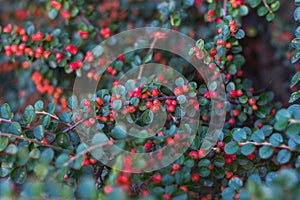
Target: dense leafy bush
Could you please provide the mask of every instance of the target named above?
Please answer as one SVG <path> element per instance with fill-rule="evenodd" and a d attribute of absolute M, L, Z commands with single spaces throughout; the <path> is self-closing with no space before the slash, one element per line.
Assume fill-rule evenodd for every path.
<path fill-rule="evenodd" d="M 0 197 L 5 198 L 28 198 L 137 199 L 298 199 L 300 194 L 299 182 L 300 176 L 300 105 L 279 102 L 272 91 L 256 89 L 244 70 L 252 58 L 243 57 L 243 38 L 255 37 L 257 29 L 243 24 L 243 17 L 253 13 L 260 16 L 261 24 L 272 23 L 273 28 L 271 42 L 275 47 L 278 57 L 296 63 L 300 57 L 300 28 L 296 29 L 296 38 L 292 40 L 284 31 L 276 13 L 280 7 L 280 1 L 276 0 L 205 0 L 125 1 L 107 0 L 103 1 L 63 0 L 17 1 L 2 1 L 0 36 L 1 63 L 0 72 L 2 96 L 0 111 Z M 195 62 L 204 63 L 207 70 L 211 72 L 209 79 L 195 69 L 187 59 L 154 46 L 168 39 L 168 33 L 154 32 L 147 38 L 127 36 L 133 41 L 131 47 L 122 53 L 117 53 L 120 48 L 115 35 L 127 30 L 142 27 L 159 27 L 178 31 L 196 40 L 192 47 L 187 47 L 179 41 L 172 41 L 170 48 L 185 50 L 182 55 L 189 55 Z M 300 95 L 297 86 L 300 76 L 298 71 L 291 79 L 292 94 L 289 103 L 296 102 Z M 218 137 L 212 147 L 206 147 L 211 131 L 210 127 L 215 127 L 215 133 Z M 83 82 L 81 90 L 87 92 L 78 94 L 74 88 L 79 77 Z M 120 150 L 110 150 L 113 145 L 129 152 L 120 159 Z M 109 52 L 98 44 L 106 40 L 113 51 Z M 142 157 L 130 157 L 140 153 L 151 153 L 148 161 Z M 300 18 L 300 9 L 296 8 L 293 16 L 297 22 Z M 89 85 L 98 81 L 97 91 L 90 91 Z M 163 151 L 165 145 L 173 147 L 169 152 Z M 142 48 L 145 41 L 152 41 L 147 48 Z M 156 161 L 164 162 L 165 166 L 157 167 Z M 157 124 L 164 125 L 162 129 L 154 130 Z M 222 79 L 224 86 L 216 84 L 218 79 Z M 218 123 L 212 123 L 214 116 L 220 119 Z M 130 129 L 138 124 L 143 129 Z M 150 63 L 161 63 L 154 68 Z M 171 84 L 175 88 L 169 89 L 166 84 Z M 109 63 L 106 55 L 113 58 Z M 191 137 L 195 129 L 196 136 Z M 140 138 L 133 138 L 136 133 Z M 174 162 L 167 162 L 174 157 Z M 288 66 L 295 67 L 288 62 Z"/>

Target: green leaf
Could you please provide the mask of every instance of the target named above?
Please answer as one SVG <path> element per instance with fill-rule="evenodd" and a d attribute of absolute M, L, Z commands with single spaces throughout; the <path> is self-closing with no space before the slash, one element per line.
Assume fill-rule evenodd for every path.
<path fill-rule="evenodd" d="M 35 148 L 30 151 L 29 156 L 30 158 L 35 160 L 40 158 L 41 153 L 40 153 L 39 149 Z"/>
<path fill-rule="evenodd" d="M 243 186 L 243 181 L 242 183 L 241 179 L 237 178 L 231 178 L 228 185 L 232 188 L 237 191 Z"/>
<path fill-rule="evenodd" d="M 97 45 L 92 51 L 92 53 L 95 55 L 93 56 L 100 57 L 103 53 L 103 47 L 101 45 Z"/>
<path fill-rule="evenodd" d="M 289 100 L 289 103 L 292 103 L 300 98 L 300 91 L 298 91 L 293 93 L 292 93 Z"/>
<path fill-rule="evenodd" d="M 277 131 L 281 131 L 285 130 L 288 124 L 288 121 L 282 121 L 284 120 L 280 121 L 276 121 L 274 125 L 274 127 Z"/>
<path fill-rule="evenodd" d="M 259 155 L 262 159 L 266 159 L 270 158 L 273 154 L 273 150 L 274 151 L 272 146 L 266 145 L 267 146 L 262 146 L 259 150 Z"/>
<path fill-rule="evenodd" d="M 17 146 L 13 144 L 9 144 L 6 149 L 5 152 L 10 155 L 14 155 L 17 154 L 18 150 Z"/>
<path fill-rule="evenodd" d="M 0 152 L 4 150 L 7 146 L 9 142 L 9 141 L 8 137 L 3 137 L 3 135 L 0 139 Z"/>
<path fill-rule="evenodd" d="M 253 8 L 257 7 L 259 4 L 260 6 L 261 0 L 249 0 L 248 3 L 249 1 L 249 5 Z"/>
<path fill-rule="evenodd" d="M 74 6 L 73 8 L 72 6 L 71 12 L 71 16 L 74 17 L 79 13 L 79 9 L 78 8 Z"/>
<path fill-rule="evenodd" d="M 151 110 L 147 109 L 146 112 L 145 110 L 141 116 L 141 119 L 143 123 L 148 124 L 152 123 L 154 116 L 153 112 Z"/>
<path fill-rule="evenodd" d="M 300 58 L 300 51 L 297 51 L 293 53 L 291 60 L 292 64 L 296 63 Z"/>
<path fill-rule="evenodd" d="M 43 162 L 50 163 L 54 157 L 54 151 L 50 148 L 46 148 L 48 149 L 45 149 L 42 153 L 40 157 L 40 162 Z"/>
<path fill-rule="evenodd" d="M 247 137 L 247 135 L 245 131 L 243 130 L 245 129 L 238 128 L 234 130 L 233 135 L 233 139 L 238 142 L 242 142 L 246 141 Z"/>
<path fill-rule="evenodd" d="M 290 160 L 291 156 L 291 152 L 288 150 L 284 149 L 279 151 L 277 156 L 277 160 L 280 164 L 284 164 L 288 162 Z"/>
<path fill-rule="evenodd" d="M 14 122 L 10 124 L 9 129 L 9 133 L 11 133 L 15 135 L 20 135 L 22 131 L 21 125 L 17 122 Z"/>
<path fill-rule="evenodd" d="M 252 154 L 255 148 L 255 145 L 250 143 L 248 143 L 246 144 L 241 147 L 241 152 L 243 155 L 247 155 L 246 156 L 251 154 L 251 152 Z"/>
<path fill-rule="evenodd" d="M 298 71 L 292 78 L 291 80 L 290 87 L 294 87 L 300 80 L 300 71 Z M 300 37 L 299 39 L 299 49 L 300 47 Z"/>
<path fill-rule="evenodd" d="M 67 123 L 71 123 L 71 113 L 67 112 L 64 112 L 59 115 L 59 120 L 60 120 Z"/>
<path fill-rule="evenodd" d="M 273 13 L 269 13 L 268 15 L 267 13 L 266 19 L 267 21 L 271 21 L 275 18 L 275 14 Z"/>
<path fill-rule="evenodd" d="M 24 117 L 25 121 L 29 124 L 33 121 L 36 116 L 33 106 L 30 105 L 25 108 Z"/>
<path fill-rule="evenodd" d="M 275 117 L 277 121 L 287 121 L 291 118 L 291 114 L 286 109 L 282 109 L 277 112 Z"/>
<path fill-rule="evenodd" d="M 116 139 L 124 139 L 126 136 L 126 128 L 122 126 L 118 125 L 114 127 L 111 131 L 111 136 Z"/>
<path fill-rule="evenodd" d="M 283 140 L 282 136 L 278 133 L 275 133 L 270 137 L 269 142 L 274 146 L 280 146 L 283 141 Z"/>
<path fill-rule="evenodd" d="M 10 106 L 6 103 L 4 103 L 0 108 L 0 114 L 1 118 L 7 119 L 9 120 L 13 118 L 13 113 L 11 111 Z"/>
<path fill-rule="evenodd" d="M 44 105 L 43 101 L 40 100 L 36 102 L 34 106 L 35 110 L 38 111 L 42 111 L 44 107 Z"/>
<path fill-rule="evenodd" d="M 161 182 L 163 185 L 171 185 L 174 181 L 174 177 L 168 174 L 164 174 L 166 175 L 163 175 Z"/>
<path fill-rule="evenodd" d="M 171 25 L 176 27 L 180 25 L 181 21 L 180 14 L 180 12 L 173 12 L 175 13 L 171 14 L 170 18 L 171 17 L 170 23 L 171 21 Z"/>
<path fill-rule="evenodd" d="M 238 32 L 235 33 L 234 37 L 239 40 L 244 38 L 245 36 L 245 32 L 241 29 L 239 29 Z"/>
<path fill-rule="evenodd" d="M 300 155 L 299 155 L 296 160 L 295 165 L 296 168 L 300 168 Z"/>
<path fill-rule="evenodd" d="M 40 163 L 36 165 L 34 169 L 34 172 L 38 179 L 42 180 L 46 179 L 45 178 L 48 174 L 49 170 L 49 166 L 48 166 L 44 164 Z"/>
<path fill-rule="evenodd" d="M 43 140 L 44 136 L 44 127 L 41 125 L 40 125 L 36 127 L 33 132 L 35 137 L 39 140 Z"/>
<path fill-rule="evenodd" d="M 239 147 L 238 143 L 233 141 L 232 141 L 228 143 L 227 143 L 225 147 L 225 152 L 228 154 L 234 154 L 238 151 Z"/>
<path fill-rule="evenodd" d="M 259 7 L 257 11 L 257 13 L 259 16 L 263 16 L 267 14 L 268 13 L 268 9 L 263 5 Z"/>
<path fill-rule="evenodd" d="M 14 183 L 19 184 L 23 184 L 25 182 L 27 175 L 26 168 L 24 167 L 17 167 L 13 169 L 10 174 L 10 177 Z"/>
<path fill-rule="evenodd" d="M 57 145 L 63 148 L 67 148 L 70 142 L 68 135 L 65 133 L 58 133 L 55 138 L 55 143 L 56 141 Z"/>
<path fill-rule="evenodd" d="M 70 160 L 69 155 L 67 154 L 63 154 L 65 153 L 61 154 L 57 157 L 55 164 L 56 167 L 59 168 L 63 167 L 64 164 Z"/>
<path fill-rule="evenodd" d="M 184 0 L 183 3 L 184 7 L 187 8 L 193 6 L 194 2 L 194 0 Z"/>
<path fill-rule="evenodd" d="M 152 50 L 150 53 L 146 55 L 143 61 L 143 63 L 148 63 L 152 60 L 153 52 Z"/>
<path fill-rule="evenodd" d="M 280 7 L 280 1 L 277 1 L 273 3 L 270 5 L 271 10 L 274 12 L 276 12 Z"/>
<path fill-rule="evenodd" d="M 225 164 L 225 160 L 223 156 L 217 156 L 214 160 L 214 165 L 217 167 L 223 167 Z"/>
<path fill-rule="evenodd" d="M 286 131 L 286 135 L 291 138 L 295 138 L 298 137 L 298 136 L 300 132 L 300 124 L 290 123 L 292 124 L 289 124 Z"/>
<path fill-rule="evenodd" d="M 239 7 L 239 14 L 242 16 L 246 16 L 249 12 L 249 10 L 247 6 L 243 5 Z"/>
<path fill-rule="evenodd" d="M 184 85 L 184 79 L 181 77 L 180 77 L 176 79 L 175 82 L 176 86 L 181 87 L 185 86 Z"/>
<path fill-rule="evenodd" d="M 53 114 L 54 114 L 55 109 L 56 107 L 56 103 L 54 102 L 52 102 L 48 104 L 47 109 L 46 109 L 48 113 Z"/>
<path fill-rule="evenodd" d="M 297 7 L 294 12 L 294 20 L 297 21 L 300 19 L 300 7 Z"/>
<path fill-rule="evenodd" d="M 56 8 L 51 8 L 51 9 L 48 13 L 49 18 L 52 19 L 52 20 L 56 18 L 58 14 L 58 10 L 54 9 Z"/>
<path fill-rule="evenodd" d="M 114 100 L 112 106 L 112 107 L 114 110 L 118 110 L 121 109 L 122 105 L 122 101 L 118 99 L 116 100 Z"/>
<path fill-rule="evenodd" d="M 70 109 L 76 109 L 78 106 L 78 100 L 76 96 L 72 96 L 68 99 L 67 104 Z"/>
<path fill-rule="evenodd" d="M 251 137 L 251 139 L 255 142 L 262 142 L 266 139 L 265 138 L 264 134 L 262 130 L 258 130 L 254 131 Z"/>

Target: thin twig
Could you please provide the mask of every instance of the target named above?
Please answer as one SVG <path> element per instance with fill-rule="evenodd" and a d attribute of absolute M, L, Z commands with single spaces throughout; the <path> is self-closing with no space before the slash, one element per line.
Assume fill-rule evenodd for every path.
<path fill-rule="evenodd" d="M 5 118 L 0 118 L 0 122 L 3 122 L 12 123 L 12 120 L 4 119 Z"/>
<path fill-rule="evenodd" d="M 48 147 L 58 151 L 64 151 L 64 149 L 50 144 L 40 141 L 23 136 L 25 135 L 20 135 L 20 136 L 7 133 L 4 133 L 0 131 L 0 136 L 4 136 L 6 137 L 19 139 L 32 143 L 40 144 L 39 145 Z"/>
<path fill-rule="evenodd" d="M 300 152 L 300 150 L 296 150 L 286 145 L 275 146 L 268 142 L 264 142 L 260 143 L 256 142 L 252 142 L 248 141 L 249 142 L 239 143 L 240 146 L 243 146 L 247 144 L 252 144 L 256 146 L 271 146 L 277 148 L 286 149 L 290 151 L 295 151 Z"/>
<path fill-rule="evenodd" d="M 85 121 L 85 119 L 82 119 L 80 120 L 66 129 L 62 132 L 65 133 L 66 133 L 77 127 L 79 125 Z"/>
<path fill-rule="evenodd" d="M 36 114 L 44 115 L 48 115 L 54 119 L 56 120 L 60 120 L 59 119 L 57 116 L 44 111 L 35 111 Z"/>
<path fill-rule="evenodd" d="M 68 161 L 64 164 L 65 167 L 68 166 L 75 160 L 81 156 L 88 153 L 89 152 L 95 149 L 103 147 L 107 145 L 109 145 L 114 144 L 112 143 L 116 141 L 107 141 L 109 142 L 97 144 L 89 147 L 85 150 L 75 155 Z"/>
<path fill-rule="evenodd" d="M 223 14 L 224 16 L 223 17 L 225 18 L 227 14 L 227 0 L 223 0 Z"/>
<path fill-rule="evenodd" d="M 273 12 L 266 1 L 267 0 L 262 0 L 265 7 L 268 9 L 269 13 L 273 13 Z"/>
<path fill-rule="evenodd" d="M 291 123 L 293 123 L 300 124 L 300 120 L 292 119 L 287 120 Z"/>

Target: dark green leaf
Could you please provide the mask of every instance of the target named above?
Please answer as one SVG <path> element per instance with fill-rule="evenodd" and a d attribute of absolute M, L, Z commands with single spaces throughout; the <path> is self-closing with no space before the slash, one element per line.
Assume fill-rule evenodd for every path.
<path fill-rule="evenodd" d="M 244 145 L 241 147 L 241 150 L 242 154 L 247 156 L 248 155 L 249 155 L 253 152 L 255 148 L 254 144 L 249 143 Z"/>
<path fill-rule="evenodd" d="M 268 145 L 264 146 L 262 146 L 259 150 L 259 154 L 262 159 L 266 159 L 270 158 L 273 154 L 273 147 Z"/>
<path fill-rule="evenodd" d="M 51 8 L 51 9 L 48 13 L 49 18 L 52 19 L 52 20 L 56 18 L 58 14 L 58 10 L 54 9 L 56 8 Z"/>
<path fill-rule="evenodd" d="M 9 133 L 11 133 L 15 135 L 20 135 L 22 131 L 22 129 L 19 123 L 18 122 L 14 122 L 10 124 L 9 129 Z"/>
<path fill-rule="evenodd" d="M 280 164 L 284 164 L 288 162 L 290 160 L 291 154 L 289 150 L 284 149 L 279 151 L 277 156 L 277 160 Z"/>
<path fill-rule="evenodd" d="M 27 175 L 26 168 L 24 167 L 18 167 L 14 169 L 13 169 L 11 173 L 10 172 L 10 176 L 13 182 L 17 184 L 23 184 L 25 182 Z"/>
<path fill-rule="evenodd" d="M 39 140 L 43 140 L 44 136 L 44 127 L 41 125 L 40 125 L 36 127 L 33 132 L 35 137 Z"/>
<path fill-rule="evenodd" d="M 227 143 L 225 147 L 225 152 L 228 154 L 234 154 L 238 151 L 239 147 L 238 143 L 233 141 L 232 141 L 228 143 Z"/>

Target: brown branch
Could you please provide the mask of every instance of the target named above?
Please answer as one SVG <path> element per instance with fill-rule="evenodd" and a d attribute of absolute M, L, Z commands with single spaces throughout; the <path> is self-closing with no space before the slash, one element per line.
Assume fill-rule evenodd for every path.
<path fill-rule="evenodd" d="M 271 146 L 276 148 L 287 149 L 285 150 L 300 152 L 300 150 L 296 150 L 292 148 L 289 146 L 285 145 L 275 146 L 268 142 L 264 142 L 260 143 L 256 142 L 252 142 L 248 141 L 248 142 L 239 143 L 240 146 L 243 146 L 247 144 L 252 144 L 256 146 Z"/>
<path fill-rule="evenodd" d="M 223 18 L 225 18 L 227 14 L 227 0 L 223 0 Z"/>
<path fill-rule="evenodd" d="M 103 147 L 107 145 L 111 145 L 116 141 L 107 141 L 109 142 L 97 144 L 89 147 L 83 151 L 82 151 L 79 153 L 73 156 L 70 160 L 65 163 L 64 164 L 65 167 L 68 166 L 74 161 L 81 156 L 82 156 L 95 149 Z"/>
<path fill-rule="evenodd" d="M 70 131 L 75 128 L 86 120 L 87 119 L 82 119 L 80 120 L 74 124 L 69 126 L 68 128 L 63 131 L 63 133 L 66 133 Z"/>
<path fill-rule="evenodd" d="M 58 151 L 64 151 L 65 149 L 52 145 L 47 143 L 26 137 L 24 135 L 20 135 L 20 136 L 7 133 L 4 133 L 0 131 L 0 136 L 4 136 L 10 138 L 14 138 L 23 140 L 28 142 L 33 143 L 39 144 L 39 145 L 48 147 Z"/>
<path fill-rule="evenodd" d="M 268 9 L 269 13 L 273 13 L 273 12 L 266 1 L 267 0 L 262 0 L 265 7 Z"/>
<path fill-rule="evenodd" d="M 0 122 L 3 122 L 12 123 L 12 120 L 4 119 L 5 118 L 0 118 Z"/>
<path fill-rule="evenodd" d="M 300 124 L 300 120 L 294 119 L 290 119 L 288 120 L 291 124 L 292 123 Z"/>
<path fill-rule="evenodd" d="M 48 115 L 52 118 L 56 120 L 60 120 L 59 119 L 57 116 L 44 111 L 35 111 L 36 114 L 44 115 Z"/>

